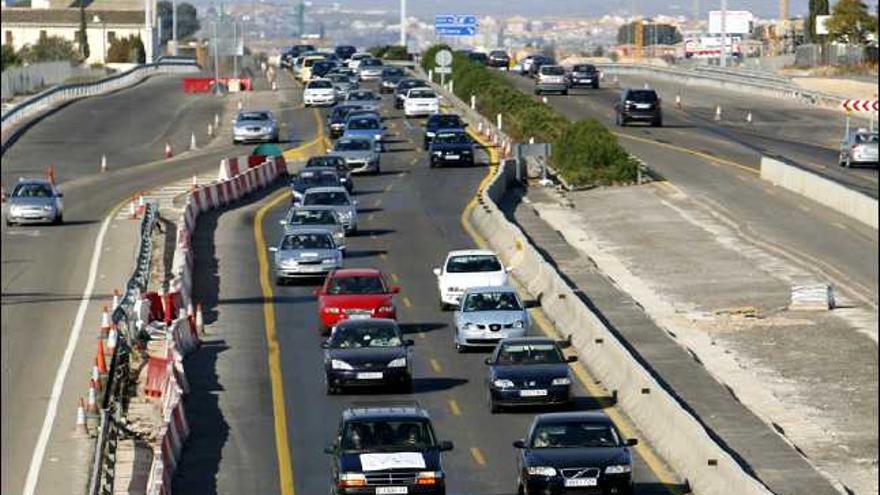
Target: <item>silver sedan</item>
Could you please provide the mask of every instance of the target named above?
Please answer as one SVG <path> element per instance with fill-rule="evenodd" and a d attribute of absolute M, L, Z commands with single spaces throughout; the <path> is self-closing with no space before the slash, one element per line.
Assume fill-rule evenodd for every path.
<path fill-rule="evenodd" d="M 494 347 L 501 339 L 523 337 L 527 333 L 530 323 L 528 312 L 513 288 L 506 286 L 478 287 L 467 289 L 462 297 L 462 302 L 454 315 L 455 329 L 454 343 L 459 352 L 470 347 Z"/>
<path fill-rule="evenodd" d="M 285 232 L 292 232 L 305 227 L 325 230 L 331 233 L 336 244 L 340 250 L 344 250 L 346 241 L 345 236 L 345 230 L 339 217 L 332 207 L 320 206 L 294 206 L 289 209 L 284 219 L 280 220 L 280 224 L 285 228 Z"/>
<path fill-rule="evenodd" d="M 256 142 L 277 142 L 279 139 L 279 126 L 272 112 L 265 110 L 241 110 L 233 121 L 233 143 Z"/>
<path fill-rule="evenodd" d="M 6 225 L 33 223 L 63 223 L 63 210 L 62 195 L 52 183 L 45 179 L 20 179 L 9 197 L 6 218 Z"/>
<path fill-rule="evenodd" d="M 335 243 L 332 234 L 325 229 L 313 228 L 301 228 L 290 230 L 284 234 L 278 245 L 269 248 L 275 255 L 275 271 L 276 279 L 280 285 L 289 278 L 302 277 L 323 277 L 329 272 L 342 267 L 342 253 Z"/>
<path fill-rule="evenodd" d="M 839 162 L 841 166 L 848 167 L 863 164 L 878 163 L 878 133 L 869 131 L 868 129 L 858 129 L 849 133 L 841 143 L 840 155 Z"/>

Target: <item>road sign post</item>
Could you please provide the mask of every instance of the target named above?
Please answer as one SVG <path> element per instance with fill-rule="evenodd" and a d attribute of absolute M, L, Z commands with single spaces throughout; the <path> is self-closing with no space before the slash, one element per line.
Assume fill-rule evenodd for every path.
<path fill-rule="evenodd" d="M 435 55 L 435 64 L 436 62 L 435 72 L 441 74 L 441 87 L 445 87 L 445 78 L 446 74 L 451 74 L 451 66 L 453 59 L 453 54 L 448 50 L 439 50 Z"/>

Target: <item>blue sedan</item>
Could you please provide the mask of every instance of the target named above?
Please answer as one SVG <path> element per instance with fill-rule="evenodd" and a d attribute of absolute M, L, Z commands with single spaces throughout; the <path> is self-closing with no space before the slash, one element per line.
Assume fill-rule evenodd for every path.
<path fill-rule="evenodd" d="M 385 128 L 379 117 L 367 114 L 368 115 L 359 115 L 351 117 L 346 120 L 343 137 L 365 136 L 373 139 L 376 144 L 376 150 L 380 152 L 383 151 L 382 139 Z"/>

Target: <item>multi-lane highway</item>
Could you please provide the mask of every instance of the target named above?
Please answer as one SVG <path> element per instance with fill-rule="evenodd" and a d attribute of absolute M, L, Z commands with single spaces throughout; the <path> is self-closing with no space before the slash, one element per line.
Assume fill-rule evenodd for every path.
<path fill-rule="evenodd" d="M 403 288 L 396 301 L 403 329 L 415 342 L 414 395 L 377 393 L 325 396 L 315 297 L 311 285 L 276 286 L 259 255 L 280 236 L 279 222 L 289 205 L 289 194 L 282 189 L 243 208 L 201 218 L 196 235 L 196 262 L 207 269 L 196 279 L 195 292 L 204 300 L 209 316 L 208 337 L 199 355 L 187 366 L 193 393 L 187 407 L 194 427 L 174 488 L 186 494 L 207 488 L 218 493 L 326 493 L 330 482 L 330 460 L 322 450 L 331 440 L 343 408 L 354 401 L 416 400 L 431 412 L 439 438 L 455 442 L 455 450 L 444 457 L 450 494 L 498 494 L 515 492 L 515 450 L 510 443 L 524 435 L 535 410 L 491 416 L 485 400 L 485 353 L 457 354 L 452 343 L 451 313 L 440 311 L 433 267 L 439 264 L 448 250 L 475 246 L 461 226 L 461 212 L 487 170 L 484 162 L 476 168 L 429 169 L 427 165 L 418 121 L 403 120 L 401 112 L 391 110 L 386 97 L 383 111 L 393 138 L 388 150 L 382 154 L 382 175 L 354 179 L 361 231 L 349 241 L 344 263 L 349 267 L 378 267 Z M 648 445 L 640 448 L 636 476 L 639 494 L 676 493 L 679 480 L 667 470 Z M 607 402 L 603 398 L 591 397 L 578 385 L 578 409 L 591 409 Z M 293 489 L 283 483 L 290 475 Z M 282 386 L 274 391 L 272 379 Z"/>

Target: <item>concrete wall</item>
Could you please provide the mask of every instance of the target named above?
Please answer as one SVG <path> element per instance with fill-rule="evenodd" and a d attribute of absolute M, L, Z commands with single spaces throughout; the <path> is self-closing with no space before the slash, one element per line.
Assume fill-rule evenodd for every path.
<path fill-rule="evenodd" d="M 806 197 L 877 229 L 878 225 L 878 200 L 870 197 L 841 185 L 802 168 L 778 160 L 763 156 L 761 162 L 760 175 L 762 179 Z"/>

